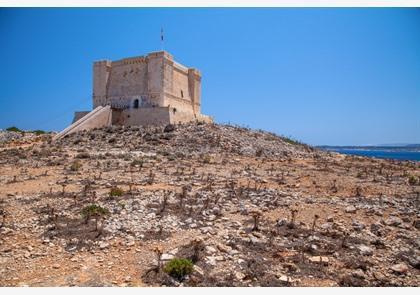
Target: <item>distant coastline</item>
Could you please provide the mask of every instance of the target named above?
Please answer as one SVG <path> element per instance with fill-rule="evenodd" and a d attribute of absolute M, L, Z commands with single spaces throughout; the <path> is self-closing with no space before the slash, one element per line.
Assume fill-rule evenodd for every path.
<path fill-rule="evenodd" d="M 365 146 L 329 146 L 325 145 L 316 147 L 328 151 L 332 151 L 344 154 L 351 155 L 363 156 L 375 158 L 386 159 L 402 160 L 415 161 L 420 161 L 420 144 L 407 144 L 403 145 L 387 145 Z"/>

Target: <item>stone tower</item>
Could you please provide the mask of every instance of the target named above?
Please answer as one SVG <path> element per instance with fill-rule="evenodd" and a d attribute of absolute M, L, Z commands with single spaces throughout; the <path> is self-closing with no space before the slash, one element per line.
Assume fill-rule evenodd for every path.
<path fill-rule="evenodd" d="M 164 125 L 172 123 L 183 123 L 192 121 L 213 122 L 209 116 L 201 114 L 201 74 L 199 70 L 186 67 L 175 61 L 172 55 L 165 51 L 151 52 L 144 56 L 125 58 L 117 61 L 103 60 L 93 63 L 93 111 L 76 112 L 74 117 L 73 124 L 65 129 L 62 136 L 66 134 L 82 130 L 112 125 L 122 125 L 126 126 L 141 125 Z"/>
<path fill-rule="evenodd" d="M 178 120 L 182 122 L 202 118 L 201 113 L 201 73 L 196 69 L 192 68 L 188 68 L 176 62 L 170 54 L 164 51 L 150 53 L 146 56 L 127 58 L 116 61 L 111 61 L 107 60 L 95 62 L 93 66 L 93 107 L 104 106 L 108 105 L 117 110 L 127 110 L 148 109 L 149 112 L 153 112 L 152 108 L 168 108 L 173 112 L 175 121 Z M 118 115 L 120 121 L 134 121 L 133 119 L 129 120 L 122 119 Z M 143 125 L 144 120 L 140 120 Z M 144 117 L 144 111 L 141 112 Z"/>

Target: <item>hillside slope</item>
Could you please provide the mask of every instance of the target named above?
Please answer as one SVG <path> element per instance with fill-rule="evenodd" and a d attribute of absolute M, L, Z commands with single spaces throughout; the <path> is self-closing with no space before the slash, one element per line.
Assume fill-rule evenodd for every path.
<path fill-rule="evenodd" d="M 146 286 L 150 285 L 189 286 L 418 286 L 420 282 L 420 241 L 418 233 L 420 226 L 420 164 L 346 156 L 321 151 L 269 133 L 231 126 L 212 124 L 189 124 L 162 128 L 116 127 L 80 132 L 52 143 L 51 134 L 5 141 L 0 148 L 0 265 L 0 286 L 28 285 L 33 286 Z M 190 259 L 194 265 L 192 273 L 181 278 L 168 275 L 164 266 L 175 257 Z"/>

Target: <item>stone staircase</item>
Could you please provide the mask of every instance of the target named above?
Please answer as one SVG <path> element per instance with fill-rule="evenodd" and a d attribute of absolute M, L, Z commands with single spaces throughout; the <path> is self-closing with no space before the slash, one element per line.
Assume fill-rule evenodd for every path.
<path fill-rule="evenodd" d="M 72 124 L 56 135 L 54 136 L 53 140 L 57 140 L 69 134 L 84 130 L 86 130 L 108 126 L 112 125 L 112 111 L 110 106 L 99 106 L 86 115 Z"/>

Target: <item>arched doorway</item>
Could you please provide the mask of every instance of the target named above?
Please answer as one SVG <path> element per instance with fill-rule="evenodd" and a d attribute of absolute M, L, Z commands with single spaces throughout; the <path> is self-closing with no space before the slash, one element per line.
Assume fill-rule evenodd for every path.
<path fill-rule="evenodd" d="M 134 107 L 135 109 L 139 108 L 139 101 L 140 100 L 136 99 L 134 101 Z"/>

